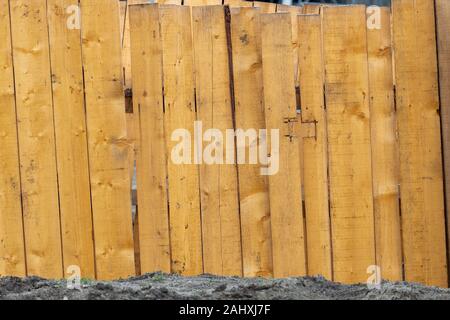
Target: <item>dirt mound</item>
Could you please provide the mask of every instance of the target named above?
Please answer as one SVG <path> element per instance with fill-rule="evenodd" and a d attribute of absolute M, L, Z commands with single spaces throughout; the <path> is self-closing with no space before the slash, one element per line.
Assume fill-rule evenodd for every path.
<path fill-rule="evenodd" d="M 348 286 L 329 282 L 321 278 L 296 278 L 280 280 L 228 278 L 205 275 L 200 277 L 186 278 L 174 275 L 157 273 L 129 279 L 111 282 L 98 282 L 86 280 L 82 280 L 81 290 L 68 290 L 66 281 L 49 281 L 35 277 L 26 279 L 10 278 L 0 278 L 0 299 L 55 299 L 60 300 L 67 299 L 71 300 L 102 299 L 147 299 L 151 300 L 182 299 L 192 300 L 215 299 L 249 299 L 274 300 L 337 299 L 341 300 L 366 299 L 441 299 L 450 300 L 450 290 L 427 287 L 414 284 L 385 282 L 379 290 L 375 289 L 371 290 L 365 285 L 358 285 Z"/>

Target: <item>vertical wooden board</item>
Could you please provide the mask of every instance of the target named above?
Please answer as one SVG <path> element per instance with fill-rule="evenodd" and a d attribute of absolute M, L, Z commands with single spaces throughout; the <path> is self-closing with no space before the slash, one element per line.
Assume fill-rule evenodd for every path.
<path fill-rule="evenodd" d="M 15 95 L 10 27 L 9 5 L 8 0 L 0 0 L 0 38 L 3 44 L 0 48 L 0 66 L 2 66 L 2 73 L 0 73 L 0 142 L 2 149 L 0 156 L 0 258 L 0 276 L 26 276 L 21 198 L 21 189 L 16 121 Z"/>
<path fill-rule="evenodd" d="M 86 118 L 84 100 L 80 31 L 76 25 L 68 25 L 69 15 L 65 12 L 72 7 L 78 7 L 78 0 L 48 0 L 47 2 L 52 80 L 53 97 L 58 175 L 58 181 L 64 265 L 64 270 L 73 265 L 79 266 L 81 270 L 81 275 L 86 278 L 95 279 L 95 272 L 94 249 L 92 234 L 92 219 L 86 127 Z"/>
<path fill-rule="evenodd" d="M 144 4 L 150 2 L 147 0 L 127 0 L 125 3 L 126 11 L 125 18 L 121 27 L 122 39 L 122 62 L 123 84 L 125 92 L 130 91 L 132 87 L 131 60 L 130 26 L 130 6 L 138 4 Z M 134 178 L 135 163 L 137 159 L 139 151 L 139 135 L 137 132 L 139 125 L 139 120 L 138 111 L 133 108 L 131 102 L 131 108 L 127 112 L 126 116 L 127 130 L 127 137 L 130 150 L 128 154 L 130 181 Z M 129 188 L 132 188 L 131 184 Z M 127 99 L 132 99 L 132 97 Z"/>
<path fill-rule="evenodd" d="M 302 122 L 315 124 L 316 132 L 315 137 L 305 138 L 303 142 L 304 162 L 304 171 L 303 182 L 305 186 L 305 199 L 308 267 L 309 275 L 321 275 L 328 279 L 332 280 L 331 228 L 329 210 L 328 173 L 328 160 L 327 137 L 326 114 L 324 96 L 324 77 L 322 43 L 322 24 L 320 15 L 299 15 L 298 20 L 299 58 L 300 70 L 299 81 L 301 89 L 302 112 L 301 116 Z"/>
<path fill-rule="evenodd" d="M 156 0 L 155 2 L 160 4 L 173 5 L 182 5 L 182 0 Z"/>
<path fill-rule="evenodd" d="M 291 19 L 290 14 L 262 14 L 262 54 L 265 112 L 267 130 L 270 135 L 270 158 L 273 166 L 278 162 L 279 170 L 269 176 L 269 187 L 271 218 L 274 275 L 276 278 L 285 277 L 307 275 L 306 265 L 304 227 L 302 201 L 299 149 L 299 138 L 293 134 L 293 127 L 297 125 L 295 85 L 294 66 L 291 44 Z M 273 138 L 274 130 L 279 130 L 279 148 L 272 149 L 275 140 Z"/>
<path fill-rule="evenodd" d="M 326 93 L 329 157 L 329 168 L 334 281 L 348 283 L 365 282 L 368 278 L 367 269 L 375 263 L 375 253 L 372 176 L 370 129 L 369 94 L 365 6 L 323 7 L 323 35 Z"/>
<path fill-rule="evenodd" d="M 125 3 L 127 3 L 127 9 L 123 29 L 123 45 L 122 54 L 123 60 L 122 64 L 123 68 L 123 73 L 124 89 L 128 89 L 132 87 L 131 66 L 131 60 L 130 27 L 130 15 L 129 13 L 131 5 L 148 3 L 148 0 L 129 0 Z"/>
<path fill-rule="evenodd" d="M 298 6 L 292 6 L 277 4 L 277 8 L 276 11 L 280 13 L 284 12 L 288 12 L 291 14 L 292 32 L 292 46 L 294 59 L 295 81 L 296 87 L 300 86 L 299 85 L 299 63 L 298 56 L 299 58 L 298 51 L 299 46 L 298 35 L 298 23 L 297 16 L 302 13 L 302 7 Z"/>
<path fill-rule="evenodd" d="M 304 3 L 302 9 L 303 7 L 302 13 L 305 14 L 320 14 L 321 6 L 322 8 L 323 4 Z"/>
<path fill-rule="evenodd" d="M 423 283 L 428 285 L 447 286 L 447 270 L 442 166 L 439 109 L 438 82 L 435 29 L 434 0 L 393 0 L 393 30 L 395 54 L 397 106 L 400 156 L 400 171 L 403 243 L 405 280 Z"/>
<path fill-rule="evenodd" d="M 259 8 L 260 8 L 262 14 L 263 13 L 275 13 L 276 11 L 277 4 L 275 3 L 266 2 L 258 1 L 254 1 L 253 4 L 254 7 Z"/>
<path fill-rule="evenodd" d="M 222 5 L 222 0 L 184 0 L 184 5 L 189 6 L 197 6 L 214 5 Z"/>
<path fill-rule="evenodd" d="M 252 8 L 237 8 L 231 10 L 231 39 L 233 62 L 235 105 L 235 116 L 236 128 L 246 131 L 253 129 L 258 131 L 265 128 L 262 69 L 260 16 L 259 10 Z M 244 277 L 268 277 L 273 275 L 270 211 L 268 188 L 268 180 L 266 176 L 261 175 L 260 166 L 249 164 L 238 164 L 242 242 L 243 264 Z M 248 146 L 259 144 L 259 138 L 248 141 Z M 238 152 L 245 152 L 238 147 Z"/>
<path fill-rule="evenodd" d="M 224 5 L 228 5 L 231 8 L 248 7 L 252 7 L 253 5 L 254 4 L 250 1 L 242 0 L 224 0 Z"/>
<path fill-rule="evenodd" d="M 205 6 L 192 8 L 195 71 L 196 79 L 197 118 L 205 134 L 211 129 L 220 130 L 221 137 L 216 136 L 209 141 L 204 141 L 205 152 L 199 147 L 199 154 L 203 153 L 203 160 L 200 166 L 200 187 L 202 222 L 204 272 L 210 274 L 233 276 L 242 276 L 242 264 L 237 169 L 236 164 L 226 164 L 227 149 L 229 142 L 226 135 L 226 130 L 234 130 L 231 98 L 228 48 L 224 6 Z M 206 150 L 213 145 L 214 153 Z"/>
<path fill-rule="evenodd" d="M 56 157 L 54 133 L 52 95 L 50 69 L 49 45 L 46 9 L 46 0 L 28 1 L 14 0 L 10 2 L 16 94 L 21 173 L 24 225 L 27 266 L 27 274 L 49 278 L 63 278 L 61 243 Z"/>
<path fill-rule="evenodd" d="M 132 70 L 134 94 L 134 106 L 139 115 L 140 125 L 141 147 L 137 163 L 137 179 L 138 189 L 140 260 L 142 274 L 161 271 L 170 273 L 170 243 L 168 223 L 167 172 L 167 163 L 165 147 L 162 81 L 162 48 L 159 23 L 159 10 L 158 5 L 136 5 L 130 7 Z"/>
<path fill-rule="evenodd" d="M 298 24 L 297 15 L 302 13 L 303 7 L 297 6 L 292 6 L 280 4 L 276 4 L 276 12 L 280 13 L 287 12 L 291 13 L 292 35 L 292 46 L 294 62 L 295 82 L 296 88 L 299 88 L 299 59 L 298 49 L 299 45 L 298 40 Z M 300 151 L 300 168 L 302 178 L 304 175 L 304 159 L 303 150 L 304 148 L 303 143 L 303 139 L 300 139 L 299 143 Z M 301 126 L 296 126 L 295 130 L 301 130 Z M 300 136 L 300 132 L 297 131 L 293 133 Z M 302 183 L 302 191 L 304 195 L 304 186 Z M 298 121 L 301 121 L 300 116 Z M 297 104 L 297 110 L 299 107 Z M 302 180 L 303 183 L 303 177 Z"/>
<path fill-rule="evenodd" d="M 82 42 L 86 103 L 89 155 L 96 262 L 98 279 L 105 280 L 124 278 L 135 274 L 131 212 L 131 203 L 128 152 L 129 148 L 127 142 L 123 90 L 121 78 L 120 26 L 118 16 L 118 5 L 107 0 L 81 0 L 82 22 Z"/>
<path fill-rule="evenodd" d="M 119 10 L 120 24 L 121 40 L 123 46 L 124 35 L 125 29 L 125 22 L 128 12 L 128 10 L 127 1 L 117 0 L 119 4 Z"/>
<path fill-rule="evenodd" d="M 199 177 L 198 166 L 193 165 L 193 148 L 186 150 L 190 163 L 177 164 L 172 156 L 179 141 L 172 141 L 172 135 L 177 129 L 187 130 L 185 137 L 191 146 L 194 132 L 195 112 L 194 82 L 193 71 L 193 53 L 191 33 L 191 7 L 175 6 L 160 6 L 160 20 L 162 33 L 163 55 L 163 69 L 165 108 L 165 133 L 167 140 L 169 197 L 171 250 L 172 272 L 188 275 L 195 275 L 203 272 L 199 187 Z"/>
<path fill-rule="evenodd" d="M 367 32 L 368 48 L 371 130 L 372 160 L 376 247 L 377 264 L 381 269 L 381 275 L 383 279 L 394 281 L 401 281 L 403 277 L 400 215 L 399 210 L 399 178 L 398 147 L 396 131 L 396 123 L 392 65 L 390 8 L 384 7 L 380 9 L 381 18 L 379 27 L 369 27 Z"/>
<path fill-rule="evenodd" d="M 448 251 L 450 247 L 450 33 L 448 32 L 450 29 L 450 2 L 443 0 L 436 0 L 436 11 L 437 41 L 438 47 L 439 69 L 440 101 L 440 108 L 442 129 L 444 161 L 446 205 L 447 225 L 447 238 L 448 242 L 447 247 Z M 448 260 L 450 264 L 450 253 L 448 253 Z"/>

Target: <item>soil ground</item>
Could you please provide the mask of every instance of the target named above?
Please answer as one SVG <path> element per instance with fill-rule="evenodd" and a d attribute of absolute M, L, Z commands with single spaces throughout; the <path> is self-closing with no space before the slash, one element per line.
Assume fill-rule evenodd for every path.
<path fill-rule="evenodd" d="M 238 300 L 242 299 L 279 300 L 289 299 L 294 300 L 303 300 L 307 299 L 320 300 L 336 299 L 340 300 L 371 299 L 369 300 L 390 299 L 412 300 L 419 299 L 437 299 L 450 300 L 450 290 L 426 287 L 420 285 L 403 283 L 383 283 L 380 289 L 370 289 L 365 285 L 346 286 L 329 282 L 321 278 L 296 278 L 280 280 L 225 278 L 221 277 L 205 276 L 190 278 L 157 273 L 113 282 L 97 282 L 86 280 L 82 280 L 81 290 L 68 290 L 66 281 L 49 281 L 37 278 L 20 279 L 16 278 L 0 278 L 0 299 L 20 300 L 25 299 L 87 300 L 132 299 L 167 300 L 176 299 L 196 300 L 211 299 L 223 300 L 234 299 Z"/>

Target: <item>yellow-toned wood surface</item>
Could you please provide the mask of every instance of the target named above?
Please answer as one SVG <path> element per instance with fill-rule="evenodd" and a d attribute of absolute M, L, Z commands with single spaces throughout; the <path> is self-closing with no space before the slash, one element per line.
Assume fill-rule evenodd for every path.
<path fill-rule="evenodd" d="M 235 115 L 236 127 L 245 131 L 253 129 L 258 130 L 265 129 L 263 92 L 260 13 L 256 8 L 232 8 L 231 13 L 231 41 L 233 57 L 233 66 L 235 101 Z M 261 175 L 260 166 L 247 163 L 238 165 L 242 240 L 243 266 L 244 276 L 251 277 L 267 277 L 273 275 L 270 211 L 268 188 L 268 180 L 266 176 Z M 248 146 L 254 146 L 261 141 L 258 137 L 248 142 Z M 245 152 L 238 146 L 236 151 Z"/>
<path fill-rule="evenodd" d="M 401 228 L 399 206 L 399 172 L 397 131 L 396 122 L 392 67 L 391 35 L 390 20 L 390 8 L 380 8 L 381 20 L 380 28 L 368 28 L 367 34 L 368 46 L 371 127 L 373 186 L 375 218 L 376 252 L 377 264 L 381 269 L 381 275 L 383 279 L 394 281 L 401 281 L 403 277 L 402 260 Z"/>
<path fill-rule="evenodd" d="M 227 33 L 225 18 L 225 11 L 223 6 L 192 7 L 193 39 L 195 56 L 197 113 L 197 120 L 201 122 L 203 131 L 206 136 L 209 129 L 219 129 L 221 136 L 212 135 L 202 143 L 204 148 L 199 148 L 199 152 L 204 154 L 202 163 L 200 167 L 200 189 L 202 220 L 202 232 L 204 273 L 233 276 L 242 275 L 241 232 L 240 225 L 237 168 L 236 164 L 228 164 L 226 158 L 230 151 L 234 153 L 234 144 L 229 142 L 226 136 L 226 130 L 234 128 L 231 95 L 231 85 L 229 71 Z"/>
<path fill-rule="evenodd" d="M 331 209 L 333 268 L 335 281 L 347 283 L 364 282 L 368 279 L 367 269 L 376 264 L 375 249 L 371 149 L 368 70 L 366 21 L 365 6 L 343 6 L 323 7 L 323 36 L 327 114 L 329 162 L 329 176 Z"/>
<path fill-rule="evenodd" d="M 434 0 L 394 0 L 392 4 L 393 18 L 393 40 L 395 51 L 397 120 L 399 135 L 400 165 L 400 183 L 405 280 L 423 283 L 429 285 L 448 286 L 444 208 L 444 199 L 438 86 L 438 71 L 437 66 L 434 4 Z"/>
<path fill-rule="evenodd" d="M 450 147 L 450 33 L 448 32 L 450 29 L 450 2 L 445 0 L 435 0 L 436 12 L 437 42 L 438 46 L 439 70 L 440 102 L 440 107 L 443 143 L 444 166 L 445 180 L 446 211 L 447 219 L 447 251 L 450 247 L 450 237 L 448 236 L 450 231 Z M 448 254 L 448 264 L 450 261 L 450 255 Z"/>
<path fill-rule="evenodd" d="M 124 278 L 135 274 L 133 233 L 131 211 L 131 200 L 129 166 L 128 158 L 129 146 L 127 139 L 124 96 L 122 83 L 119 8 L 117 3 L 106 0 L 81 0 L 82 26 L 82 44 L 87 120 L 91 189 L 95 246 L 95 253 L 98 279 L 105 280 Z"/>
<path fill-rule="evenodd" d="M 63 273 L 58 195 L 57 167 L 55 145 L 55 135 L 53 119 L 52 86 L 50 63 L 46 5 L 45 0 L 27 1 L 14 0 L 10 2 L 16 96 L 17 116 L 19 142 L 24 226 L 27 267 L 27 275 L 32 276 L 39 276 L 49 278 L 63 278 Z"/>
<path fill-rule="evenodd" d="M 297 121 L 294 62 L 291 43 L 291 17 L 289 13 L 281 14 L 263 14 L 261 18 L 262 52 L 264 94 L 266 127 L 268 131 L 269 149 L 271 166 L 278 166 L 278 170 L 273 169 L 268 178 L 269 182 L 274 276 L 278 278 L 285 277 L 307 275 L 306 263 L 304 221 L 302 203 L 299 138 L 294 135 L 294 126 L 301 124 Z M 273 136 L 277 130 L 279 137 L 279 146 L 272 148 L 276 140 Z"/>
<path fill-rule="evenodd" d="M 130 7 L 131 45 L 131 59 L 134 93 L 133 98 L 134 108 L 139 118 L 139 130 L 141 146 L 137 163 L 137 184 L 139 216 L 138 214 L 141 273 L 145 273 L 162 271 L 170 273 L 171 269 L 170 260 L 170 240 L 168 218 L 169 220 L 167 189 L 167 159 L 165 146 L 164 125 L 164 115 L 162 73 L 162 47 L 159 23 L 159 12 L 158 5 L 135 5 Z"/>
<path fill-rule="evenodd" d="M 26 272 L 22 215 L 20 171 L 19 166 L 18 141 L 16 124 L 17 120 L 16 116 L 15 93 L 13 68 L 10 26 L 9 4 L 8 0 L 0 0 L 0 40 L 3 44 L 0 48 L 0 66 L 2 66 L 2 71 L 0 74 L 0 142 L 2 151 L 0 153 L 0 266 L 0 276 L 25 276 Z"/>
<path fill-rule="evenodd" d="M 198 166 L 191 164 L 193 160 L 193 144 L 194 122 L 196 118 L 195 105 L 193 63 L 193 51 L 191 33 L 191 8 L 182 6 L 160 6 L 160 21 L 162 33 L 164 93 L 165 103 L 165 130 L 168 159 L 168 174 L 170 210 L 170 228 L 172 272 L 188 275 L 194 275 L 203 273 L 199 183 L 199 175 Z M 176 164 L 172 156 L 179 141 L 171 139 L 174 132 L 179 129 L 186 130 L 191 134 L 182 136 L 190 142 L 191 149 L 186 151 L 190 159 L 188 163 Z"/>
<path fill-rule="evenodd" d="M 308 275 L 321 275 L 329 279 L 333 279 L 332 268 L 332 261 L 331 230 L 329 210 L 327 134 L 326 115 L 324 96 L 324 77 L 322 45 L 322 28 L 320 15 L 299 15 L 298 20 L 299 60 L 300 69 L 299 80 L 301 91 L 301 122 L 315 125 L 315 136 L 303 139 L 304 169 L 303 181 L 305 188 L 306 225 L 307 241 Z"/>
<path fill-rule="evenodd" d="M 78 7 L 78 0 L 48 0 L 47 3 L 53 97 L 54 111 L 59 194 L 64 266 L 65 273 L 69 266 L 75 265 L 80 267 L 82 276 L 91 279 L 95 279 L 95 269 L 91 203 L 89 175 L 89 168 L 83 81 L 80 29 L 73 26 L 69 28 L 66 22 L 69 18 L 68 9 Z"/>

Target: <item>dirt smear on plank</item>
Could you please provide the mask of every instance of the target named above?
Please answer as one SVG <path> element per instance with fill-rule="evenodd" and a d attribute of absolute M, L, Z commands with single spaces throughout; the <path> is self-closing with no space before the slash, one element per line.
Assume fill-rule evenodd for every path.
<path fill-rule="evenodd" d="M 99 282 L 83 280 L 81 290 L 68 290 L 66 281 L 49 281 L 38 278 L 19 279 L 15 278 L 0 278 L 0 299 L 19 300 L 40 299 L 61 300 L 65 299 L 72 300 L 185 300 L 228 300 L 232 299 L 241 300 L 326 300 L 330 299 L 347 300 L 404 300 L 431 299 L 450 300 L 450 290 L 405 283 L 383 283 L 380 289 L 370 289 L 365 285 L 348 286 L 329 282 L 321 278 L 296 278 L 279 280 L 230 278 L 207 276 L 187 278 L 174 275 L 157 273 L 129 279 L 111 282 Z"/>

